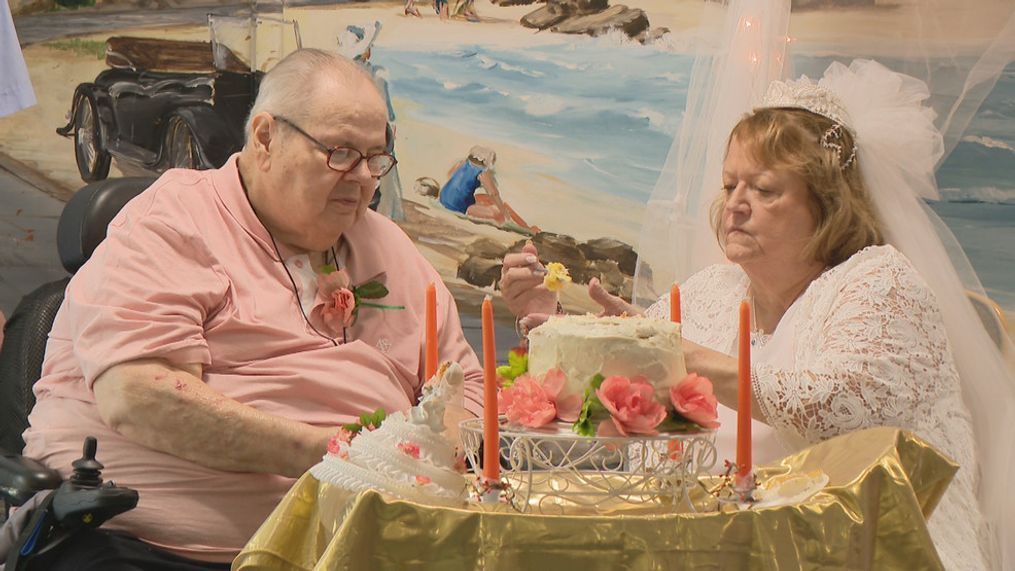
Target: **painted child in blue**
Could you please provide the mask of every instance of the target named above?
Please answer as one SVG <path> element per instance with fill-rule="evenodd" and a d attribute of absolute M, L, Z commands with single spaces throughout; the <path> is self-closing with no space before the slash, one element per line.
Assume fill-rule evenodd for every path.
<path fill-rule="evenodd" d="M 446 184 L 442 187 L 439 197 L 440 203 L 447 209 L 464 214 L 467 212 L 468 208 L 476 203 L 475 194 L 481 185 L 480 176 L 487 168 L 468 159 L 459 163 Z"/>
<path fill-rule="evenodd" d="M 540 232 L 538 227 L 528 225 L 510 206 L 502 200 L 493 171 L 496 156 L 494 150 L 478 145 L 471 148 L 467 158 L 455 164 L 449 172 L 449 179 L 440 191 L 438 199 L 443 206 L 452 211 L 465 214 L 471 218 L 494 221 L 500 227 L 509 221 L 526 231 Z M 485 193 L 476 194 L 481 186 Z"/>

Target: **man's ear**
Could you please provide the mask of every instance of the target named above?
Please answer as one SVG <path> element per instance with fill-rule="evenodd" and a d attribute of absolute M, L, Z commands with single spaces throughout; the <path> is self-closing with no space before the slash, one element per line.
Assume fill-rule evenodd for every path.
<path fill-rule="evenodd" d="M 385 151 L 390 154 L 394 154 L 395 135 L 394 130 L 392 125 L 389 121 L 387 124 L 386 122 L 385 147 Z"/>
<path fill-rule="evenodd" d="M 258 167 L 266 170 L 270 163 L 272 152 L 277 150 L 277 141 L 274 140 L 275 128 L 275 122 L 272 116 L 266 112 L 260 112 L 252 118 L 251 125 L 251 134 L 249 142 L 254 153 Z"/>

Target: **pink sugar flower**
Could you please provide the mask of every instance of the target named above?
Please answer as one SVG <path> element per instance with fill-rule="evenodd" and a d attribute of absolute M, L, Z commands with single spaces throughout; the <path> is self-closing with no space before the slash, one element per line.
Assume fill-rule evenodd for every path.
<path fill-rule="evenodd" d="M 498 400 L 499 411 L 505 414 L 510 422 L 533 428 L 544 426 L 556 418 L 573 423 L 578 418 L 582 404 L 581 399 L 578 395 L 572 395 L 561 400 L 559 396 L 566 383 L 566 376 L 558 369 L 551 369 L 540 380 L 526 374 L 516 378 L 514 384 L 500 393 Z"/>
<path fill-rule="evenodd" d="M 500 392 L 498 399 L 498 408 L 500 412 L 505 414 L 509 422 L 532 428 L 538 428 L 551 422 L 556 416 L 556 408 L 542 385 L 531 376 L 526 374 L 517 378 L 511 387 Z"/>
<path fill-rule="evenodd" d="M 420 459 L 420 448 L 418 444 L 410 442 L 403 442 L 398 444 L 398 448 L 403 452 L 411 457 L 415 459 Z"/>
<path fill-rule="evenodd" d="M 643 377 L 628 378 L 621 376 L 612 376 L 605 379 L 596 393 L 597 397 L 610 414 L 613 427 L 609 427 L 607 422 L 601 422 L 597 434 L 608 435 L 615 429 L 619 435 L 640 434 L 653 435 L 657 433 L 656 427 L 666 418 L 666 408 L 656 401 L 652 385 Z"/>
<path fill-rule="evenodd" d="M 342 444 L 350 444 L 354 433 L 344 428 L 339 428 L 338 432 L 329 439 L 327 450 L 329 454 L 339 455 L 345 452 L 342 449 Z M 345 457 L 347 458 L 347 453 L 345 453 Z"/>
<path fill-rule="evenodd" d="M 712 383 L 708 378 L 691 373 L 686 376 L 676 385 L 670 388 L 669 392 L 671 401 L 676 411 L 686 419 L 705 428 L 718 428 L 720 425 L 717 412 L 717 400 L 714 395 Z"/>

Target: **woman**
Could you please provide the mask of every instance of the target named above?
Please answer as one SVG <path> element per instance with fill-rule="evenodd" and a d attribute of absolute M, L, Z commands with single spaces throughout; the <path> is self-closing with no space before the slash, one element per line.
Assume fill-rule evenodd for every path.
<path fill-rule="evenodd" d="M 877 142 L 856 137 L 850 113 L 828 86 L 890 83 L 901 77 L 873 62 L 862 62 L 849 70 L 834 65 L 821 86 L 808 81 L 774 83 L 761 107 L 741 120 L 731 132 L 722 169 L 722 191 L 713 206 L 712 226 L 730 264 L 711 265 L 682 284 L 684 351 L 688 370 L 709 376 L 714 384 L 726 430 L 720 432 L 720 457 L 732 458 L 732 411 L 736 406 L 736 366 L 737 304 L 746 297 L 753 307 L 752 363 L 755 391 L 755 424 L 756 461 L 762 464 L 832 436 L 872 426 L 887 425 L 912 429 L 962 466 L 928 524 L 947 569 L 984 569 L 992 541 L 978 506 L 979 475 L 973 427 L 963 396 L 945 325 L 933 292 L 903 254 L 886 242 L 880 213 L 868 193 L 885 189 L 870 187 L 864 171 L 866 159 L 874 169 L 879 160 L 864 151 L 864 145 Z M 505 259 L 501 288 L 509 305 L 530 327 L 552 312 L 557 299 L 538 287 L 540 267 L 533 247 Z M 636 313 L 638 309 L 608 294 L 596 283 L 590 285 L 590 295 L 603 305 L 605 314 Z M 898 113 L 908 121 L 929 121 L 916 100 L 900 104 Z M 646 312 L 649 316 L 669 317 L 668 300 L 660 300 Z"/>

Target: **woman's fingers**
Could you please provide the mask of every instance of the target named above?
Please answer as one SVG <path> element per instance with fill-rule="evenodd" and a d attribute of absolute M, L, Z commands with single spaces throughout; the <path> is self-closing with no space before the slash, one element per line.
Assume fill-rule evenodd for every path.
<path fill-rule="evenodd" d="M 621 298 L 613 295 L 606 291 L 597 278 L 592 278 L 589 282 L 588 287 L 588 291 L 591 298 L 597 303 L 604 308 L 600 316 L 637 315 L 641 315 L 641 311 Z"/>
<path fill-rule="evenodd" d="M 517 268 L 528 267 L 534 271 L 543 271 L 545 274 L 545 269 L 538 259 L 538 252 L 536 246 L 529 240 L 523 247 L 520 252 L 508 254 L 503 258 L 502 273 L 503 277 L 509 269 Z"/>
<path fill-rule="evenodd" d="M 524 253 L 515 253 L 506 255 L 503 260 L 502 267 L 502 277 L 512 270 L 522 269 L 526 269 L 532 272 L 546 274 L 545 267 L 539 261 L 537 256 L 534 254 Z"/>
<path fill-rule="evenodd" d="M 546 322 L 550 316 L 549 314 L 541 313 L 533 313 L 519 319 L 520 333 L 523 335 L 527 335 L 530 331 Z"/>
<path fill-rule="evenodd" d="M 550 291 L 543 285 L 543 279 L 547 272 L 545 267 L 539 262 L 537 248 L 529 240 L 520 252 L 506 255 L 502 263 L 500 286 L 502 297 L 514 315 L 522 317 L 535 313 L 545 314 L 552 313 L 557 305 L 557 294 Z"/>

